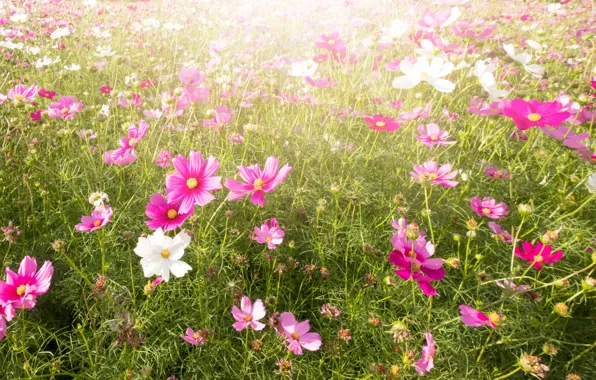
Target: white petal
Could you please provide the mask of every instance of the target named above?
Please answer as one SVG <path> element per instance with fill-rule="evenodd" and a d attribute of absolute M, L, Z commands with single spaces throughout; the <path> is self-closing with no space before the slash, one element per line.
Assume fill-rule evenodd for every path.
<path fill-rule="evenodd" d="M 414 87 L 419 84 L 421 80 L 419 76 L 410 76 L 404 75 L 406 76 L 401 76 L 394 79 L 392 83 L 392 86 L 397 89 L 410 89 Z"/>
<path fill-rule="evenodd" d="M 448 93 L 452 92 L 455 88 L 455 84 L 447 80 L 443 79 L 435 79 L 429 82 L 435 89 L 439 91 L 444 93 Z"/>
<path fill-rule="evenodd" d="M 182 261 L 176 261 L 170 260 L 168 264 L 169 264 L 169 269 L 174 276 L 177 277 L 183 277 L 188 271 L 192 270 L 192 269 L 189 264 L 186 263 Z"/>

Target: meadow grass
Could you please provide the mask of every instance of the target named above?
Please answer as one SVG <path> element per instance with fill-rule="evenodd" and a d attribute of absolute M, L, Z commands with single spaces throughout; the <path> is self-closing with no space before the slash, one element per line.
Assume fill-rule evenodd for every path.
<path fill-rule="evenodd" d="M 595 291 L 584 281 L 595 269 L 591 253 L 596 235 L 596 202 L 585 183 L 595 167 L 536 127 L 526 131 L 527 141 L 510 137 L 517 125 L 506 116 L 486 117 L 468 112 L 471 96 L 487 97 L 471 69 L 477 60 L 495 57 L 498 77 L 506 71 L 508 97 L 552 101 L 562 91 L 583 105 L 592 103 L 590 80 L 594 66 L 594 30 L 577 37 L 574 32 L 594 22 L 592 3 L 578 0 L 564 5 L 566 16 L 547 11 L 547 2 L 472 1 L 460 6 L 463 20 L 483 19 L 495 27 L 491 39 L 457 38 L 448 27 L 436 31 L 441 37 L 470 49 L 450 56 L 452 63 L 468 63 L 448 76 L 457 89 L 443 95 L 425 82 L 410 90 L 398 90 L 390 84 L 400 73 L 386 70 L 385 63 L 415 55 L 415 44 L 405 36 L 383 51 L 364 47 L 362 42 L 398 18 L 410 23 L 412 33 L 424 12 L 448 7 L 427 2 L 354 2 L 198 1 L 104 2 L 90 8 L 79 2 L 24 1 L 19 6 L 29 20 L 2 26 L 6 30 L 33 31 L 35 35 L 23 44 L 42 48 L 38 55 L 4 47 L 0 91 L 5 94 L 17 84 L 34 85 L 82 100 L 83 108 L 73 119 L 31 119 L 29 113 L 46 108 L 51 101 L 37 97 L 37 105 L 13 105 L 8 99 L 0 108 L 3 159 L 0 163 L 0 226 L 12 221 L 21 234 L 0 244 L 4 265 L 15 270 L 25 255 L 52 262 L 55 269 L 50 289 L 31 310 L 18 310 L 0 344 L 0 379 L 167 379 L 223 379 L 291 377 L 298 379 L 414 378 L 413 362 L 419 359 L 425 332 L 431 332 L 436 342 L 435 368 L 424 376 L 433 379 L 521 379 L 529 376 L 517 364 L 524 354 L 539 356 L 550 369 L 547 378 L 562 379 L 573 372 L 585 379 L 596 379 Z M 164 193 L 166 176 L 175 170 L 154 165 L 161 149 L 186 156 L 192 151 L 215 156 L 221 164 L 217 175 L 238 179 L 237 166 L 263 164 L 270 155 L 293 168 L 286 180 L 265 197 L 264 209 L 246 199 L 227 201 L 228 189 L 215 192 L 216 200 L 196 210 L 183 226 L 193 239 L 183 258 L 193 268 L 186 276 L 158 285 L 150 295 L 143 291 L 147 283 L 135 249 L 139 236 L 152 233 L 145 224 L 145 207 L 152 193 Z M 402 217 L 419 224 L 436 246 L 435 256 L 445 260 L 446 278 L 436 283 L 437 297 L 426 297 L 415 282 L 401 280 L 388 260 L 394 221 Z M 234 331 L 231 309 L 243 295 L 263 301 L 268 313 L 290 311 L 322 336 L 321 350 L 294 356 L 273 329 Z M 519 242 L 537 242 L 544 233 L 563 227 L 553 248 L 566 252 L 562 259 L 538 272 L 513 254 L 514 246 L 494 239 L 485 219 L 469 207 L 473 196 L 493 198 L 508 205 L 510 214 L 497 222 Z M 313 45 L 319 34 L 338 30 L 358 62 L 321 62 L 316 73 L 339 83 L 335 88 L 319 89 L 287 74 L 294 59 L 309 59 L 326 51 Z M 177 74 L 182 66 L 194 66 L 206 72 L 210 98 L 191 105 L 180 117 L 148 119 L 141 111 L 162 108 L 161 95 L 182 86 Z M 107 165 L 102 153 L 115 147 L 128 126 L 143 119 L 150 123 L 148 134 L 136 145 L 137 160 L 129 165 Z M 421 185 L 410 178 L 414 165 L 430 161 L 449 163 L 460 172 L 454 188 Z M 502 45 L 511 42 L 518 48 L 528 38 L 547 46 L 539 55 L 546 74 L 537 79 L 507 57 Z M 104 228 L 86 234 L 74 228 L 92 209 L 88 197 L 98 191 L 107 193 L 114 216 Z M 362 116 L 378 114 L 391 117 L 432 104 L 428 118 L 404 122 L 394 133 L 368 129 Z M 460 321 L 459 304 L 505 316 L 497 329 L 468 327 Z M 274 217 L 285 232 L 284 242 L 273 251 L 251 239 L 253 228 Z M 449 132 L 456 145 L 427 147 L 415 140 L 418 125 L 433 122 Z M 235 111 L 234 119 L 224 127 L 204 128 L 203 122 L 219 104 Z M 506 292 L 494 282 L 507 279 L 529 286 L 540 294 L 540 301 Z M 179 337 L 187 328 L 212 330 L 204 345 L 192 346 Z M 142 96 L 142 106 L 123 108 L 118 101 L 136 92 Z M 512 178 L 495 180 L 482 172 L 489 166 L 507 170 Z M 323 304 L 335 305 L 342 313 L 337 319 L 320 314 Z M 280 358 L 292 361 L 291 375 L 276 375 Z M 97 45 L 110 45 L 116 55 L 101 58 L 94 55 Z M 44 55 L 60 61 L 41 70 L 33 63 Z M 51 40 L 50 32 L 66 25 L 72 30 L 68 36 Z M 98 39 L 88 33 L 96 25 L 112 36 Z M 592 133 L 594 121 L 571 127 L 575 131 Z M 97 137 L 86 142 L 75 131 L 92 129 Z M 390 328 L 400 321 L 405 327 L 396 341 Z M 243 135 L 243 144 L 233 144 L 227 137 L 231 132 Z M 209 53 L 213 41 L 226 40 L 223 50 Z M 553 311 L 558 302 L 570 308 L 567 317 Z M 542 352 L 545 343 L 557 347 L 556 356 Z M 347 328 L 352 339 L 345 343 L 338 332 Z M 220 97 L 235 84 L 238 91 L 229 98 Z M 519 204 L 530 205 L 531 213 L 518 213 Z M 113 88 L 111 95 L 99 92 L 103 84 Z M 377 70 L 371 70 L 378 55 L 384 56 Z M 451 122 L 442 109 L 460 115 Z M 395 100 L 404 102 L 400 110 L 389 106 Z M 166 23 L 179 24 L 181 30 L 168 30 Z M 295 102 L 284 100 L 284 93 L 300 98 Z M 148 88 L 138 86 L 147 79 L 153 82 Z M 110 116 L 99 114 L 107 103 Z M 535 21 L 519 20 L 524 13 Z M 81 70 L 65 70 L 75 63 Z M 11 6 L 3 4 L 8 19 Z M 95 282 L 104 274 L 105 285 Z"/>

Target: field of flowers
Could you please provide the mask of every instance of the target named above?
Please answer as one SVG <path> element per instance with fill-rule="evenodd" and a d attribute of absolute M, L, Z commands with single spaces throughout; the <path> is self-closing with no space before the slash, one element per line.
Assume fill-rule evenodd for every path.
<path fill-rule="evenodd" d="M 596 6 L 592 0 L 373 0 L 153 0 L 149 1 L 55 0 L 0 0 L 0 159 L 0 379 L 415 379 L 596 379 L 596 130 Z"/>

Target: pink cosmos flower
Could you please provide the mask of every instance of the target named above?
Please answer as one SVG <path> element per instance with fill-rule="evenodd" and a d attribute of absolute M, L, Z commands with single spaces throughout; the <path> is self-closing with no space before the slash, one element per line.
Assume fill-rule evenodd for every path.
<path fill-rule="evenodd" d="M 425 12 L 422 18 L 417 23 L 422 27 L 427 28 L 431 28 L 440 27 L 448 21 L 452 14 L 451 8 L 445 8 L 440 11 L 436 13 L 429 11 Z"/>
<path fill-rule="evenodd" d="M 481 200 L 475 195 L 470 201 L 472 209 L 480 216 L 486 216 L 492 219 L 499 219 L 505 217 L 509 212 L 507 206 L 504 202 L 496 203 L 496 200 L 490 197 L 486 197 Z"/>
<path fill-rule="evenodd" d="M 210 89 L 205 87 L 201 87 L 185 86 L 183 89 L 183 97 L 195 103 L 200 102 L 208 98 L 210 94 Z"/>
<path fill-rule="evenodd" d="M 512 119 L 520 130 L 526 130 L 532 127 L 547 127 L 545 126 L 557 127 L 571 115 L 566 111 L 561 112 L 562 104 L 556 101 L 542 103 L 536 100 L 532 100 L 528 102 L 520 98 L 516 98 L 510 102 L 508 106 L 504 108 L 503 113 L 508 117 Z"/>
<path fill-rule="evenodd" d="M 209 119 L 203 119 L 203 126 L 208 128 L 213 127 L 222 127 L 228 124 L 233 120 L 234 116 L 234 111 L 226 106 L 222 105 L 215 108 L 213 112 L 213 118 Z"/>
<path fill-rule="evenodd" d="M 232 314 L 236 321 L 232 326 L 239 332 L 250 326 L 256 331 L 262 330 L 266 325 L 258 321 L 266 316 L 266 310 L 263 303 L 260 299 L 257 299 L 253 305 L 248 296 L 243 296 L 241 300 L 241 309 L 234 305 L 232 308 Z"/>
<path fill-rule="evenodd" d="M 414 172 L 409 172 L 412 178 L 419 183 L 430 183 L 433 185 L 441 185 L 448 188 L 456 186 L 459 182 L 452 179 L 457 175 L 457 171 L 451 172 L 450 171 L 452 167 L 449 163 L 445 163 L 439 169 L 436 162 L 432 161 L 423 163 L 423 165 L 414 165 Z"/>
<path fill-rule="evenodd" d="M 125 149 L 119 148 L 121 149 L 112 150 L 104 152 L 103 156 L 103 160 L 105 164 L 123 165 L 127 165 L 137 160 L 136 151 L 129 149 Z"/>
<path fill-rule="evenodd" d="M 368 128 L 379 131 L 387 131 L 392 132 L 398 129 L 401 125 L 393 118 L 389 117 L 385 117 L 381 115 L 373 115 L 364 118 Z"/>
<path fill-rule="evenodd" d="M 38 93 L 38 87 L 35 85 L 29 87 L 24 85 L 17 85 L 7 93 L 6 97 L 12 101 L 14 105 L 25 103 L 33 103 Z"/>
<path fill-rule="evenodd" d="M 435 296 L 438 292 L 429 284 L 433 281 L 439 281 L 443 279 L 446 271 L 442 268 L 443 262 L 441 258 L 431 258 L 435 251 L 435 248 L 431 241 L 427 242 L 425 238 L 421 236 L 414 240 L 408 239 L 406 236 L 407 231 L 403 230 L 393 234 L 392 239 L 392 244 L 395 249 L 390 253 L 389 258 L 390 263 L 401 269 L 393 271 L 404 280 L 412 279 L 417 282 L 424 294 L 428 296 Z"/>
<path fill-rule="evenodd" d="M 586 132 L 577 135 L 570 129 L 564 126 L 561 126 L 557 128 L 542 128 L 542 131 L 546 134 L 560 141 L 563 141 L 563 145 L 573 149 L 587 149 L 587 147 L 582 141 L 590 137 L 590 134 Z"/>
<path fill-rule="evenodd" d="M 168 203 L 175 203 L 180 201 L 179 213 L 187 213 L 192 211 L 195 205 L 204 206 L 216 198 L 210 192 L 222 189 L 221 181 L 221 177 L 215 176 L 220 164 L 212 155 L 205 162 L 200 152 L 191 151 L 188 160 L 183 155 L 178 155 L 173 161 L 174 167 L 178 173 L 169 175 L 166 179 L 166 198 Z"/>
<path fill-rule="evenodd" d="M 476 327 L 484 325 L 491 326 L 494 330 L 498 325 L 502 319 L 502 315 L 495 313 L 490 313 L 487 315 L 469 306 L 463 304 L 459 306 L 462 317 L 461 318 L 462 322 L 468 326 L 472 327 Z"/>
<path fill-rule="evenodd" d="M 251 202 L 264 208 L 264 193 L 273 192 L 278 185 L 282 183 L 289 173 L 292 168 L 287 165 L 278 170 L 278 160 L 274 157 L 268 157 L 262 172 L 258 164 L 247 167 L 242 165 L 238 167 L 239 174 L 246 183 L 242 183 L 229 178 L 226 179 L 224 186 L 231 191 L 227 200 L 235 200 L 240 199 L 252 192 Z"/>
<path fill-rule="evenodd" d="M 487 223 L 489 227 L 494 233 L 493 237 L 497 239 L 506 243 L 512 243 L 512 238 L 510 233 L 506 230 L 502 229 L 500 225 L 492 221 Z"/>
<path fill-rule="evenodd" d="M 16 309 L 22 308 L 29 309 L 34 307 L 36 302 L 36 297 L 45 294 L 49 289 L 54 269 L 50 261 L 45 261 L 41 268 L 37 272 L 37 263 L 34 257 L 25 256 L 21 262 L 19 268 L 18 273 L 13 272 L 10 268 L 6 267 L 6 282 L 0 280 L 0 303 L 7 304 Z"/>
<path fill-rule="evenodd" d="M 82 102 L 78 101 L 76 97 L 72 96 L 63 96 L 59 98 L 58 102 L 54 102 L 50 104 L 49 108 L 47 113 L 49 117 L 54 118 L 60 118 L 64 120 L 68 120 L 74 118 L 76 114 L 82 110 Z"/>
<path fill-rule="evenodd" d="M 171 165 L 172 155 L 169 151 L 165 150 L 161 150 L 155 162 L 155 165 L 163 168 L 168 167 Z"/>
<path fill-rule="evenodd" d="M 175 229 L 181 227 L 184 222 L 193 212 L 181 213 L 179 211 L 179 206 L 178 202 L 174 203 L 168 203 L 160 193 L 155 193 L 150 199 L 146 206 L 146 216 L 152 220 L 146 221 L 147 226 L 152 230 L 156 230 L 161 227 L 165 231 L 170 231 Z"/>
<path fill-rule="evenodd" d="M 511 177 L 509 173 L 506 169 L 502 170 L 494 167 L 488 167 L 483 170 L 486 175 L 494 179 L 510 179 L 510 176 Z"/>
<path fill-rule="evenodd" d="M 138 143 L 146 134 L 149 127 L 148 123 L 141 119 L 138 127 L 134 126 L 129 127 L 127 131 L 128 136 L 119 140 L 120 148 L 113 150 L 104 152 L 103 158 L 105 163 L 108 164 L 124 165 L 129 164 L 135 161 L 137 157 L 134 149 Z"/>
<path fill-rule="evenodd" d="M 201 330 L 197 330 L 196 332 L 191 328 L 187 328 L 186 332 L 186 335 L 180 335 L 180 337 L 188 343 L 196 346 L 205 344 L 205 338 L 206 334 Z"/>
<path fill-rule="evenodd" d="M 535 247 L 529 242 L 522 242 L 522 250 L 518 247 L 515 248 L 515 256 L 516 256 L 524 260 L 539 271 L 542 269 L 542 265 L 549 264 L 553 264 L 559 261 L 563 257 L 564 253 L 563 251 L 559 250 L 551 254 L 552 248 L 550 245 L 546 245 L 538 241 Z"/>
<path fill-rule="evenodd" d="M 317 351 L 321 345 L 321 336 L 317 333 L 310 332 L 309 319 L 302 322 L 297 322 L 294 315 L 290 312 L 283 312 L 279 318 L 279 322 L 289 344 L 288 349 L 297 355 L 303 355 L 302 348 L 311 351 Z"/>
<path fill-rule="evenodd" d="M 266 220 L 261 226 L 261 228 L 255 227 L 254 230 L 254 235 L 253 239 L 260 244 L 267 244 L 269 249 L 273 249 L 277 248 L 277 245 L 281 244 L 286 233 L 279 227 L 275 218 L 271 218 L 270 220 Z"/>
<path fill-rule="evenodd" d="M 449 137 L 449 133 L 445 130 L 441 130 L 439 126 L 434 123 L 430 123 L 425 126 L 421 124 L 417 127 L 420 134 L 421 135 L 415 136 L 416 139 L 425 145 L 429 147 L 435 145 L 448 146 L 456 143 L 454 141 L 446 141 Z"/>
<path fill-rule="evenodd" d="M 147 122 L 141 119 L 138 127 L 134 126 L 129 127 L 127 130 L 128 137 L 120 139 L 119 143 L 122 148 L 127 149 L 134 149 L 138 143 L 146 134 L 148 130 L 149 126 Z"/>
<path fill-rule="evenodd" d="M 503 115 L 504 109 L 509 103 L 508 99 L 503 99 L 498 102 L 489 103 L 477 97 L 473 97 L 470 101 L 470 105 L 467 110 L 472 113 L 477 114 L 481 116 L 496 116 Z"/>
<path fill-rule="evenodd" d="M 324 34 L 320 34 L 319 40 L 316 41 L 315 44 L 318 47 L 326 49 L 330 51 L 339 51 L 345 49 L 346 44 L 340 37 L 338 32 L 334 32 L 328 35 Z"/>
<path fill-rule="evenodd" d="M 183 66 L 178 73 L 178 77 L 180 81 L 188 85 L 192 85 L 193 86 L 201 84 L 206 78 L 206 74 L 204 72 L 200 71 L 195 67 L 191 67 L 187 68 Z"/>
<path fill-rule="evenodd" d="M 424 334 L 426 341 L 426 346 L 423 346 L 422 351 L 421 359 L 414 363 L 415 368 L 419 375 L 423 375 L 425 373 L 430 372 L 431 369 L 434 368 L 434 360 L 433 358 L 435 354 L 435 343 L 431 333 L 428 332 Z"/>
<path fill-rule="evenodd" d="M 313 79 L 309 76 L 304 77 L 304 78 L 306 82 L 315 87 L 322 88 L 333 88 L 337 86 L 339 82 L 332 82 L 330 78 L 331 77 L 321 78 L 320 78 L 316 80 Z"/>
<path fill-rule="evenodd" d="M 1 315 L 0 317 L 0 342 L 5 337 L 7 329 L 7 326 L 5 321 L 3 317 Z"/>
<path fill-rule="evenodd" d="M 46 98 L 51 100 L 52 99 L 56 96 L 56 92 L 55 91 L 51 91 L 44 88 L 40 88 L 37 94 L 41 97 Z"/>
<path fill-rule="evenodd" d="M 93 210 L 90 216 L 82 216 L 81 223 L 76 225 L 75 229 L 80 232 L 89 232 L 97 230 L 102 228 L 108 224 L 113 215 L 113 211 L 110 207 L 106 205 L 103 210 L 97 209 Z"/>

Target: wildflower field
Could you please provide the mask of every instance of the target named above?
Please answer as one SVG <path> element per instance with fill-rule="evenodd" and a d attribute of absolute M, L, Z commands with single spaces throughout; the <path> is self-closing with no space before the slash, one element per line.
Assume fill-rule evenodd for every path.
<path fill-rule="evenodd" d="M 0 0 L 0 256 L 0 379 L 414 379 L 596 379 L 596 91 L 596 6 L 592 0 L 409 0 L 251 0 L 200 1 Z"/>

